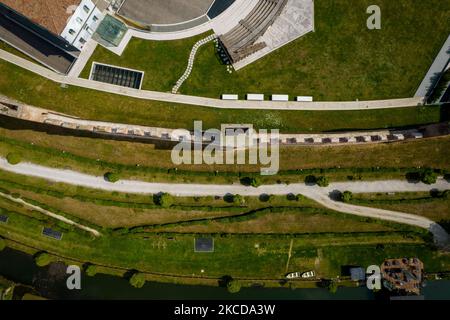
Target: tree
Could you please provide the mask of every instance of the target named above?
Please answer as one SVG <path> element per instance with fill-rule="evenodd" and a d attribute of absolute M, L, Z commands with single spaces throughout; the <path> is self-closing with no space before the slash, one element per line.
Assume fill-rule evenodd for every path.
<path fill-rule="evenodd" d="M 241 289 L 241 285 L 239 281 L 238 280 L 230 279 L 227 283 L 227 288 L 228 292 L 233 293 L 238 293 Z"/>
<path fill-rule="evenodd" d="M 258 188 L 262 183 L 260 179 L 256 177 L 245 177 L 241 179 L 240 180 L 241 184 L 247 186 L 251 186 L 255 188 Z"/>
<path fill-rule="evenodd" d="M 129 281 L 132 286 L 136 288 L 142 288 L 145 284 L 146 282 L 145 275 L 142 273 L 137 272 L 133 274 Z"/>
<path fill-rule="evenodd" d="M 4 250 L 6 247 L 6 241 L 4 239 L 0 238 L 0 251 Z"/>
<path fill-rule="evenodd" d="M 14 165 L 16 165 L 20 163 L 22 159 L 21 160 L 21 155 L 17 153 L 8 153 L 6 157 L 7 160 L 9 164 Z"/>
<path fill-rule="evenodd" d="M 36 254 L 34 260 L 37 266 L 42 267 L 44 267 L 48 265 L 52 262 L 52 258 L 48 253 L 44 252 L 39 252 L 41 253 Z"/>
<path fill-rule="evenodd" d="M 119 181 L 120 179 L 120 178 L 119 174 L 113 172 L 109 172 L 104 175 L 104 176 L 106 180 L 112 183 L 115 183 Z"/>
<path fill-rule="evenodd" d="M 331 280 L 328 285 L 328 288 L 329 292 L 334 294 L 336 293 L 338 288 L 338 284 L 334 281 Z"/>
<path fill-rule="evenodd" d="M 245 202 L 242 196 L 237 194 L 233 196 L 233 203 L 236 205 L 241 205 Z"/>
<path fill-rule="evenodd" d="M 155 203 L 160 206 L 164 208 L 168 208 L 172 206 L 174 202 L 174 201 L 173 197 L 169 194 L 167 193 L 163 193 L 156 195 L 154 198 Z"/>
<path fill-rule="evenodd" d="M 352 200 L 353 196 L 352 192 L 348 191 L 346 191 L 342 193 L 340 199 L 341 197 L 341 201 L 345 203 L 349 203 Z"/>
<path fill-rule="evenodd" d="M 87 266 L 85 270 L 86 274 L 91 277 L 95 276 L 98 272 L 98 269 L 96 265 L 90 264 L 88 265 Z"/>
<path fill-rule="evenodd" d="M 329 179 L 327 177 L 321 176 L 322 177 L 318 177 L 316 182 L 318 186 L 323 187 L 328 187 L 329 185 Z"/>
<path fill-rule="evenodd" d="M 435 170 L 430 169 L 426 169 L 425 171 L 421 173 L 421 181 L 426 184 L 430 185 L 436 183 L 437 181 L 438 176 L 436 172 L 433 171 Z"/>

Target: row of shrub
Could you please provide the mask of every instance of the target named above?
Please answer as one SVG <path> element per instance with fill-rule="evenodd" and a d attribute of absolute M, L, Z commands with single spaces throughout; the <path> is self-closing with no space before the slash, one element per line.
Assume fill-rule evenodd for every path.
<path fill-rule="evenodd" d="M 38 194 L 47 195 L 61 199 L 66 198 L 71 198 L 81 202 L 104 206 L 110 206 L 135 209 L 160 209 L 161 207 L 184 211 L 203 211 L 212 212 L 216 211 L 218 212 L 226 210 L 230 212 L 241 212 L 243 208 L 234 206 L 198 206 L 180 205 L 174 204 L 174 198 L 167 194 L 158 194 L 148 198 L 150 203 L 144 203 L 120 201 L 95 198 L 79 195 L 74 195 L 66 194 L 61 191 L 50 190 L 28 185 L 25 185 L 6 180 L 0 179 L 0 184 L 11 188 L 29 191 Z M 0 187 L 0 191 L 6 194 L 10 194 L 9 190 Z"/>
<path fill-rule="evenodd" d="M 233 216 L 201 219 L 176 222 L 172 223 L 147 225 L 128 228 L 117 228 L 113 230 L 115 235 L 145 234 L 154 233 L 152 230 L 167 228 L 183 227 L 197 225 L 207 225 L 212 222 L 227 223 L 232 223 L 248 221 L 260 218 L 267 214 L 276 213 L 284 213 L 287 211 L 310 215 L 320 214 L 340 218 L 350 219 L 354 221 L 370 223 L 375 223 L 395 229 L 399 232 L 411 233 L 413 234 L 420 235 L 424 240 L 428 241 L 430 240 L 428 231 L 424 229 L 394 222 L 366 217 L 357 216 L 333 211 L 324 209 L 309 207 L 270 207 L 268 208 L 256 209 L 242 214 Z M 313 235 L 318 235 L 322 233 L 310 233 Z M 336 233 L 339 234 L 346 234 L 344 233 Z M 155 234 L 159 234 L 157 231 Z"/>
<path fill-rule="evenodd" d="M 130 228 L 118 228 L 114 230 L 117 234 L 123 235 L 126 234 L 148 232 L 155 229 L 162 228 L 171 228 L 198 225 L 206 225 L 212 222 L 229 223 L 244 222 L 260 218 L 271 213 L 283 213 L 287 210 L 300 212 L 306 214 L 313 214 L 322 213 L 324 210 L 308 207 L 271 207 L 267 208 L 256 209 L 237 215 L 225 217 L 216 217 L 183 221 L 171 223 L 148 225 Z"/>

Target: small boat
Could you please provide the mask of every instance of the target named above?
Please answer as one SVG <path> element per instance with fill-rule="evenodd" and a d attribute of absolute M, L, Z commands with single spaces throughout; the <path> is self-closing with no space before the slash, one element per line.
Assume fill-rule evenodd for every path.
<path fill-rule="evenodd" d="M 294 273 L 290 273 L 286 275 L 286 278 L 289 279 L 297 279 L 302 277 L 302 273 L 300 272 L 292 272 Z"/>
<path fill-rule="evenodd" d="M 315 272 L 313 271 L 308 271 L 303 273 L 302 272 L 301 277 L 306 279 L 307 278 L 311 278 L 315 277 Z"/>

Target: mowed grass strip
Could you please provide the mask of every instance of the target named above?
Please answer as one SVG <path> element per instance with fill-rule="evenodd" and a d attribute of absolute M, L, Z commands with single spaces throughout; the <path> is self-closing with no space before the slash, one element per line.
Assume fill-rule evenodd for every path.
<path fill-rule="evenodd" d="M 343 215 L 339 217 L 333 216 L 328 216 L 320 213 L 314 214 L 296 212 L 292 212 L 289 208 L 285 208 L 285 212 L 267 214 L 259 218 L 252 220 L 240 222 L 229 222 L 211 221 L 208 223 L 197 225 L 168 228 L 161 227 L 151 230 L 155 232 L 197 233 L 202 233 L 206 234 L 211 233 L 263 233 L 267 234 L 276 233 L 323 233 L 332 232 L 336 233 L 347 232 L 365 232 L 388 231 L 393 231 L 394 229 L 379 224 L 367 222 L 357 221 L 350 218 L 348 219 Z"/>
<path fill-rule="evenodd" d="M 439 122 L 441 118 L 441 107 L 419 107 L 373 110 L 351 111 L 297 111 L 218 109 L 137 99 L 71 86 L 67 88 L 63 88 L 58 84 L 45 79 L 21 68 L 0 60 L 0 94 L 4 95 L 28 104 L 79 117 L 86 119 L 131 124 L 171 128 L 180 128 L 192 130 L 194 126 L 194 121 L 199 120 L 203 121 L 203 129 L 220 128 L 223 123 L 240 123 L 253 124 L 256 129 L 279 129 L 283 133 L 318 132 L 357 129 L 375 129 L 393 127 L 400 127 Z"/>
<path fill-rule="evenodd" d="M 382 99 L 406 97 L 413 96 L 447 37 L 450 26 L 449 14 L 450 6 L 449 1 L 435 0 L 420 1 L 412 0 L 380 0 L 375 3 L 370 0 L 315 0 L 315 31 L 281 48 L 267 56 L 230 75 L 216 57 L 213 43 L 200 50 L 191 76 L 181 89 L 182 93 L 203 96 L 218 97 L 223 93 L 231 93 L 240 94 L 242 98 L 246 93 L 289 94 L 293 97 L 301 95 L 312 95 L 317 100 L 342 101 Z M 367 8 L 374 3 L 381 8 L 382 30 L 368 30 L 366 22 L 370 15 L 366 13 Z"/>
<path fill-rule="evenodd" d="M 378 193 L 376 194 L 355 194 L 353 202 L 356 204 L 390 210 L 415 214 L 423 216 L 437 222 L 443 222 L 450 223 L 450 199 L 442 198 L 432 198 L 429 193 L 409 193 L 387 194 Z M 403 199 L 400 201 L 397 199 Z"/>

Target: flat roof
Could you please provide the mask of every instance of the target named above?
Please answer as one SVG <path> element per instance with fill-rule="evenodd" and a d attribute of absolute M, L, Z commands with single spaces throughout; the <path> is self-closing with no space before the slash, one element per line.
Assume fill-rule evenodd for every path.
<path fill-rule="evenodd" d="M 148 25 L 159 24 L 175 24 L 184 22 L 195 19 L 206 14 L 214 1 L 214 0 L 142 0 L 125 0 L 118 13 L 128 19 Z"/>
<path fill-rule="evenodd" d="M 3 3 L 27 17 L 34 22 L 44 27 L 50 31 L 59 35 L 64 29 L 70 16 L 71 16 L 76 8 L 81 2 L 81 0 L 0 0 Z"/>
<path fill-rule="evenodd" d="M 54 70 L 63 74 L 67 74 L 79 54 L 79 50 L 70 45 L 63 39 L 31 21 L 31 20 L 0 3 L 0 39 L 10 45 L 36 60 L 42 64 Z"/>

